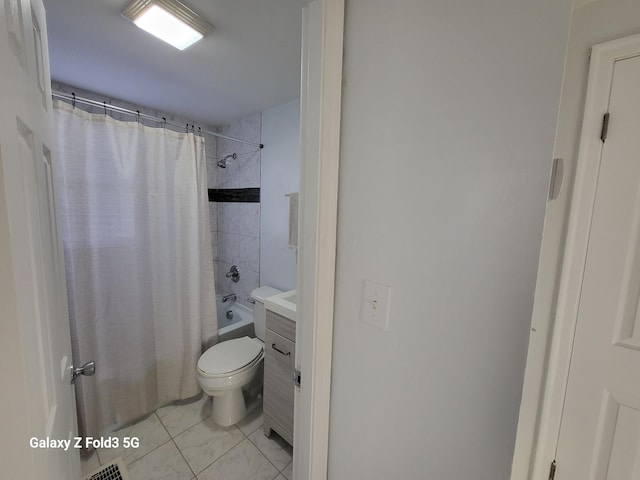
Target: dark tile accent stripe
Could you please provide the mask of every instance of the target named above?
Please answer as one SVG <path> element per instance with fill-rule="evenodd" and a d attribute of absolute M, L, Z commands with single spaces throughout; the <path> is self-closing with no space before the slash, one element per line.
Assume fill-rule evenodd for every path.
<path fill-rule="evenodd" d="M 236 189 L 208 189 L 209 202 L 232 202 L 255 203 L 260 203 L 260 188 L 238 188 Z"/>

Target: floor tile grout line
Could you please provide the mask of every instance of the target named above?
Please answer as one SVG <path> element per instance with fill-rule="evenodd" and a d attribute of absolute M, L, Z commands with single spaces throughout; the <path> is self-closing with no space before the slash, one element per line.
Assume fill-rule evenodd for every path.
<path fill-rule="evenodd" d="M 168 431 L 166 435 L 169 435 L 169 440 L 158 445 L 154 448 L 150 450 L 141 457 L 136 459 L 132 462 L 128 465 L 130 465 L 140 460 L 148 455 L 152 452 L 167 444 L 171 438 L 171 434 L 170 436 Z M 162 420 L 160 420 L 160 416 L 155 412 L 158 410 L 154 410 L 152 414 L 146 418 L 150 418 L 153 414 L 158 420 L 158 421 L 166 433 L 167 430 L 162 422 Z M 123 455 L 122 461 L 124 462 L 124 457 Z"/>
<path fill-rule="evenodd" d="M 193 469 L 187 460 L 182 451 L 177 445 L 175 442 L 176 441 L 172 438 L 171 440 L 181 456 L 185 462 L 185 463 L 191 472 L 193 476 L 192 478 L 196 478 L 197 477 Z"/>
<path fill-rule="evenodd" d="M 234 444 L 232 447 L 210 463 L 205 466 L 197 475 L 194 473 L 195 477 L 201 473 L 207 468 L 217 461 L 242 442 L 245 439 L 241 439 L 238 443 Z M 175 437 L 182 435 L 183 433 L 208 419 L 210 417 L 206 417 L 206 418 L 197 423 L 191 427 L 182 432 Z M 176 444 L 176 446 L 182 455 L 181 448 Z M 187 463 L 191 469 L 191 466 L 187 460 Z M 175 441 L 172 437 L 172 439 L 175 444 Z M 193 473 L 194 471 L 192 468 L 191 470 Z M 236 427 L 237 430 L 240 430 L 240 429 Z M 184 457 L 186 462 L 186 457 L 182 456 Z M 240 433 L 244 433 L 242 432 L 240 431 Z"/>
<path fill-rule="evenodd" d="M 245 433 L 242 429 L 238 427 L 238 430 L 242 431 L 241 432 L 244 436 L 244 437 L 248 439 L 249 435 L 250 435 L 254 432 L 252 432 L 248 434 Z"/>
<path fill-rule="evenodd" d="M 196 475 L 195 476 L 199 475 L 215 463 L 226 455 L 243 442 L 246 438 L 244 438 L 234 445 L 228 450 L 210 463 L 208 464 Z"/>
<path fill-rule="evenodd" d="M 291 480 L 288 477 L 283 474 L 284 470 L 288 468 L 290 464 L 291 466 L 293 462 L 293 457 L 292 459 L 280 472 L 280 474 L 287 480 Z"/>
<path fill-rule="evenodd" d="M 110 462 L 116 460 L 117 458 L 121 458 L 124 464 L 128 467 L 139 461 L 161 447 L 165 445 L 171 441 L 171 437 L 170 439 L 163 442 L 163 443 L 155 447 L 151 450 L 140 457 L 128 463 L 126 461 L 124 457 L 115 457 L 114 459 L 110 460 Z"/>
<path fill-rule="evenodd" d="M 175 437 L 170 434 L 166 426 L 162 421 L 162 420 L 158 414 L 160 422 L 167 432 L 176 447 L 187 464 L 193 475 L 197 480 L 197 475 L 201 474 L 205 470 L 236 447 L 246 439 L 248 440 L 247 436 L 237 425 L 233 425 L 234 428 L 242 434 L 243 438 L 220 456 L 207 465 L 201 470 L 196 474 L 184 455 L 182 451 L 175 441 L 175 438 L 183 434 L 201 423 L 205 422 L 210 416 L 209 414 L 204 418 L 187 428 L 186 428 L 181 432 L 175 435 Z M 257 428 L 250 433 L 252 433 L 260 427 L 255 427 Z"/>
<path fill-rule="evenodd" d="M 198 476 L 209 467 L 228 454 L 242 443 L 246 438 L 258 451 L 277 471 L 276 478 L 290 465 L 292 461 L 288 463 L 280 470 L 274 463 L 259 447 L 250 437 L 263 426 L 259 425 L 246 434 L 239 426 L 234 425 L 235 429 L 241 433 L 243 438 L 220 456 L 206 466 L 196 474 L 194 470 L 189 463 L 175 440 L 179 436 L 208 419 L 209 415 L 178 433 L 175 436 L 171 434 L 156 409 L 150 416 L 155 415 L 157 419 L 167 434 L 169 439 L 158 445 L 140 457 L 127 464 L 128 467 L 139 461 L 159 448 L 165 445 L 171 441 L 178 451 L 181 457 L 185 462 L 191 473 L 193 475 L 192 480 L 198 480 Z M 95 453 L 99 464 L 102 466 L 102 461 L 96 448 Z M 124 457 L 121 459 L 124 461 Z"/>
<path fill-rule="evenodd" d="M 278 472 L 278 473 L 282 472 L 280 470 L 271 460 L 259 447 L 259 446 L 248 437 L 247 438 L 256 448 L 271 464 Z M 287 465 L 284 467 L 288 466 L 288 462 Z M 253 431 L 255 432 L 257 429 Z"/>
<path fill-rule="evenodd" d="M 174 435 L 169 432 L 167 427 L 163 424 L 163 425 L 167 431 L 167 432 L 172 439 L 177 437 L 179 436 L 188 430 L 203 422 L 206 418 L 198 420 L 196 423 L 185 428 L 185 429 Z"/>
<path fill-rule="evenodd" d="M 153 415 L 155 415 L 161 425 L 168 435 L 169 439 L 163 442 L 152 449 L 140 457 L 128 463 L 126 461 L 123 454 L 122 459 L 123 463 L 127 466 L 132 465 L 153 452 L 159 448 L 167 444 L 172 439 L 166 428 L 155 411 L 146 418 L 150 418 Z M 112 461 L 116 459 L 114 458 Z"/>
<path fill-rule="evenodd" d="M 166 426 L 162 421 L 162 420 L 159 415 L 156 414 L 162 426 L 169 436 L 170 440 L 178 451 L 181 457 L 184 461 L 187 466 L 193 477 L 191 478 L 193 478 L 197 477 L 191 466 L 185 457 L 181 450 L 176 443 L 174 438 L 168 430 Z M 190 427 L 181 432 L 182 433 L 192 427 Z M 195 424 L 197 425 L 199 422 Z"/>
<path fill-rule="evenodd" d="M 171 434 L 169 434 L 172 439 L 174 439 L 182 435 L 187 432 L 187 431 L 192 429 L 198 425 L 206 421 L 209 417 L 204 417 L 206 418 L 202 419 L 193 425 L 192 425 L 181 432 L 175 435 L 176 436 L 171 436 Z"/>
<path fill-rule="evenodd" d="M 98 453 L 98 449 L 95 449 L 99 461 L 101 465 L 112 462 L 117 458 L 121 458 L 124 464 L 127 465 L 133 464 L 142 458 L 168 442 L 168 439 L 160 444 L 152 448 L 151 450 L 140 457 L 127 463 L 125 459 L 125 449 L 122 454 L 112 458 L 104 463 Z M 122 430 L 127 430 L 144 421 L 145 421 L 155 415 L 161 425 L 164 426 L 157 415 L 155 411 L 154 411 L 137 422 L 130 425 L 114 432 L 112 432 L 112 436 L 117 436 L 121 440 L 122 438 L 119 432 Z"/>
<path fill-rule="evenodd" d="M 235 425 L 248 439 L 249 435 L 251 435 L 257 430 L 263 426 L 263 423 L 261 423 L 261 424 L 257 426 L 247 434 L 241 429 L 243 428 L 238 427 L 237 424 Z M 260 415 L 262 415 L 262 411 L 261 411 Z M 256 409 L 257 411 L 257 406 Z M 263 409 L 259 409 L 261 410 Z"/>
<path fill-rule="evenodd" d="M 128 466 L 132 465 L 171 441 L 179 452 L 181 456 L 194 476 L 195 479 L 196 475 L 183 454 L 181 449 L 179 448 L 174 439 L 178 436 L 207 419 L 208 416 L 192 425 L 186 428 L 182 431 L 174 436 L 172 436 L 167 427 L 162 420 L 156 409 L 156 410 L 143 419 L 145 420 L 154 415 L 158 421 L 168 435 L 169 439 L 156 446 L 140 457 L 128 463 L 126 462 L 124 453 L 120 456 L 115 457 L 109 461 L 105 462 L 101 459 L 97 449 L 93 449 L 98 460 L 99 466 L 103 466 L 104 463 L 109 463 L 118 458 L 122 458 L 123 463 Z M 130 428 L 144 420 L 142 420 L 124 428 Z"/>
<path fill-rule="evenodd" d="M 172 439 L 180 435 L 211 416 L 207 414 L 204 418 L 200 418 L 196 423 L 185 428 L 181 431 L 175 435 L 172 435 L 169 431 L 162 418 L 157 412 L 162 408 L 172 407 L 177 408 L 187 405 L 189 405 L 200 402 L 203 397 L 199 398 L 201 399 L 196 400 L 190 404 L 180 405 L 171 404 L 164 407 L 161 407 L 155 410 L 154 412 L 169 435 Z"/>
<path fill-rule="evenodd" d="M 263 425 L 260 425 L 258 426 L 247 435 L 246 434 L 247 438 L 258 430 L 258 429 L 263 427 Z"/>

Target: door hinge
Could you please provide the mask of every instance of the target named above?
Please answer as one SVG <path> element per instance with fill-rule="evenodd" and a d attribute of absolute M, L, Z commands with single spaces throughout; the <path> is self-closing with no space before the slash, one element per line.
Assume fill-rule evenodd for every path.
<path fill-rule="evenodd" d="M 557 465 L 556 464 L 556 460 L 554 459 L 551 463 L 550 467 L 549 476 L 549 480 L 554 480 L 555 478 L 556 469 Z"/>
<path fill-rule="evenodd" d="M 604 143 L 607 137 L 610 114 L 606 113 L 603 118 L 601 133 L 601 137 L 600 138 L 603 143 Z"/>
<path fill-rule="evenodd" d="M 295 369 L 294 372 L 294 383 L 297 388 L 300 388 L 301 384 L 301 371 L 297 369 Z"/>

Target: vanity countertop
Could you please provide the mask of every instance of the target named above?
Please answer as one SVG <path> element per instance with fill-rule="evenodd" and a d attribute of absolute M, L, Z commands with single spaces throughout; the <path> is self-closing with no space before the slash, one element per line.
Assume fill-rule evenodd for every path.
<path fill-rule="evenodd" d="M 274 312 L 296 322 L 297 296 L 297 290 L 292 290 L 269 297 L 264 300 L 264 304 L 266 309 Z"/>

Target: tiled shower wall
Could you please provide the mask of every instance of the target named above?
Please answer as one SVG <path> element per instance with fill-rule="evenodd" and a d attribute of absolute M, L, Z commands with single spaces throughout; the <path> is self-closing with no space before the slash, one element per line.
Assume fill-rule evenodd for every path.
<path fill-rule="evenodd" d="M 223 295 L 235 292 L 239 303 L 249 307 L 248 299 L 253 289 L 259 287 L 260 241 L 260 203 L 224 202 L 210 202 L 210 214 L 216 293 Z M 260 154 L 259 147 L 218 138 L 215 158 L 207 161 L 209 188 L 223 189 L 240 188 L 260 188 Z M 217 129 L 221 134 L 243 139 L 257 143 L 261 143 L 261 114 L 258 113 Z M 236 284 L 224 276 L 234 264 L 238 266 L 240 273 L 240 280 Z M 216 166 L 216 160 L 234 153 L 238 155 L 236 160 L 228 160 L 226 170 Z"/>

